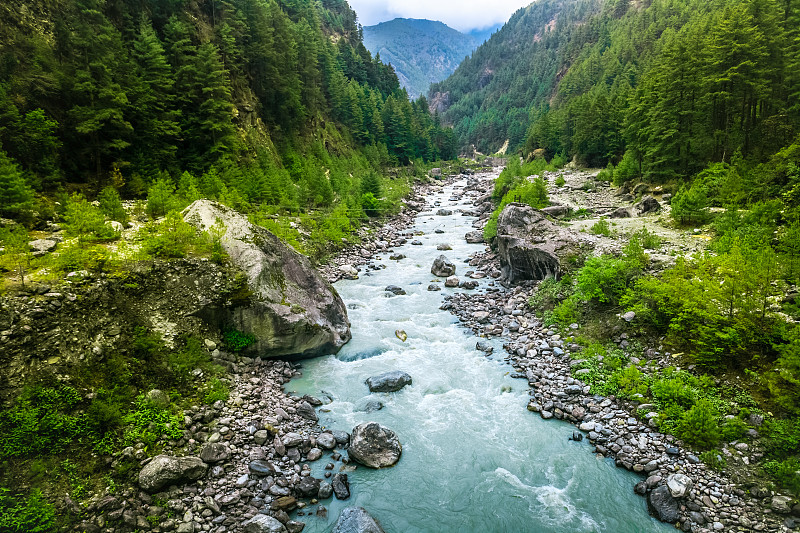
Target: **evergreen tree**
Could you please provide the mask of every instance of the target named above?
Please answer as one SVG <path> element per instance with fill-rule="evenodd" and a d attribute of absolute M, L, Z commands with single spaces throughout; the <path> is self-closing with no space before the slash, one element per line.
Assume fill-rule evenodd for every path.
<path fill-rule="evenodd" d="M 27 183 L 23 175 L 16 164 L 2 151 L 0 151 L 0 213 L 4 216 L 14 217 L 33 207 L 33 192 Z"/>

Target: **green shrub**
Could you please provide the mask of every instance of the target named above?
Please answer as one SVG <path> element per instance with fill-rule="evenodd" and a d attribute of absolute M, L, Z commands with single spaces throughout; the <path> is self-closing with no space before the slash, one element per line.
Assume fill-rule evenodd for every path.
<path fill-rule="evenodd" d="M 790 490 L 796 494 L 800 494 L 800 459 L 796 458 L 790 458 L 784 461 L 770 460 L 765 462 L 763 466 L 764 471 L 778 482 L 782 486 Z"/>
<path fill-rule="evenodd" d="M 200 251 L 208 247 L 205 237 L 198 234 L 197 230 L 190 224 L 184 221 L 180 211 L 169 211 L 162 222 L 156 225 L 150 225 L 142 230 L 143 240 L 142 248 L 145 253 L 154 257 L 166 259 L 185 257 L 191 250 Z"/>
<path fill-rule="evenodd" d="M 566 181 L 562 174 L 559 174 L 554 183 L 558 187 L 563 187 L 566 183 Z"/>
<path fill-rule="evenodd" d="M 609 223 L 606 219 L 600 219 L 594 224 L 590 228 L 590 233 L 597 235 L 602 235 L 610 238 L 613 234 L 611 227 Z"/>
<path fill-rule="evenodd" d="M 704 452 L 699 455 L 700 460 L 713 470 L 718 472 L 724 469 L 727 463 L 725 459 L 718 451 L 714 450 L 710 450 Z"/>
<path fill-rule="evenodd" d="M 117 190 L 112 187 L 107 187 L 103 189 L 98 197 L 99 208 L 102 213 L 111 220 L 120 222 L 125 226 L 129 221 L 129 217 L 122 204 L 121 198 Z"/>
<path fill-rule="evenodd" d="M 151 217 L 156 218 L 164 216 L 169 212 L 179 208 L 178 200 L 175 196 L 175 186 L 170 177 L 166 174 L 162 174 L 156 179 L 148 189 L 147 204 L 147 212 Z"/>
<path fill-rule="evenodd" d="M 644 227 L 633 235 L 640 241 L 642 248 L 650 250 L 660 248 L 662 241 L 660 237 L 654 233 L 650 232 L 647 228 Z"/>
<path fill-rule="evenodd" d="M 83 246 L 79 243 L 75 243 L 59 248 L 59 254 L 55 260 L 55 266 L 59 271 L 66 272 L 85 270 L 92 272 L 98 272 L 104 270 L 110 258 L 110 252 L 104 247 L 99 245 Z"/>
<path fill-rule="evenodd" d="M 91 242 L 112 240 L 120 236 L 110 225 L 106 224 L 103 212 L 89 202 L 82 196 L 76 193 L 72 195 L 67 203 L 64 216 L 66 235 L 74 237 L 78 237 L 81 242 Z"/>
<path fill-rule="evenodd" d="M 234 352 L 238 352 L 243 350 L 255 342 L 256 338 L 252 335 L 233 329 L 223 331 L 223 339 L 228 349 Z"/>
<path fill-rule="evenodd" d="M 141 395 L 136 398 L 134 409 L 123 417 L 124 429 L 123 441 L 126 446 L 134 445 L 138 442 L 142 442 L 147 445 L 152 445 L 163 436 L 167 438 L 176 440 L 181 438 L 183 434 L 182 428 L 183 418 L 166 408 L 161 408 L 148 401 L 145 395 Z"/>
<path fill-rule="evenodd" d="M 722 441 L 727 442 L 735 441 L 741 439 L 746 433 L 748 428 L 745 422 L 739 417 L 726 419 L 720 428 L 720 436 Z"/>
<path fill-rule="evenodd" d="M 41 491 L 35 489 L 26 497 L 20 495 L 14 496 L 8 488 L 0 488 L 0 531 L 8 533 L 45 533 L 55 530 L 55 507 L 43 498 Z"/>
<path fill-rule="evenodd" d="M 208 384 L 203 399 L 204 403 L 210 405 L 218 401 L 228 401 L 230 394 L 230 388 L 228 383 L 218 378 L 212 378 Z"/>
<path fill-rule="evenodd" d="M 685 414 L 678 425 L 677 436 L 691 446 L 701 449 L 709 449 L 714 447 L 719 441 L 720 436 L 719 431 L 719 426 L 717 419 L 718 414 L 713 404 L 704 398 L 697 401 Z"/>
<path fill-rule="evenodd" d="M 597 181 L 610 182 L 614 181 L 614 171 L 615 173 L 614 165 L 609 161 L 606 168 L 599 172 L 596 178 Z"/>
<path fill-rule="evenodd" d="M 709 215 L 707 208 L 707 197 L 708 191 L 699 181 L 695 181 L 690 187 L 683 185 L 671 202 L 671 217 L 680 224 L 702 224 L 708 221 Z"/>
<path fill-rule="evenodd" d="M 622 159 L 613 172 L 613 185 L 620 186 L 626 182 L 634 179 L 640 177 L 639 165 L 633 150 L 628 149 L 625 153 Z"/>

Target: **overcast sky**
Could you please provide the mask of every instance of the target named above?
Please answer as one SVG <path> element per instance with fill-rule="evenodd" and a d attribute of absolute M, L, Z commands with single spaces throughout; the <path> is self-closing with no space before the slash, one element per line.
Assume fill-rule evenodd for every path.
<path fill-rule="evenodd" d="M 348 0 L 351 7 L 355 10 L 362 25 L 368 26 L 399 17 L 438 20 L 460 31 L 468 31 L 472 29 L 483 29 L 498 23 L 504 23 L 519 8 L 530 4 L 532 0 Z"/>

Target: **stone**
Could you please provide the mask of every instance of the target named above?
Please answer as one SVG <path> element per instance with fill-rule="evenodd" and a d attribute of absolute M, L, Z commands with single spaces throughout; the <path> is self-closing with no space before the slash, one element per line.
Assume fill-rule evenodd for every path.
<path fill-rule="evenodd" d="M 224 324 L 253 336 L 255 340 L 244 352 L 267 358 L 291 356 L 296 357 L 310 357 L 335 353 L 351 338 L 350 327 L 345 305 L 335 290 L 313 267 L 308 259 L 284 244 L 272 233 L 249 222 L 246 216 L 210 200 L 197 200 L 183 212 L 185 220 L 202 231 L 209 231 L 219 219 L 224 224 L 225 232 L 220 242 L 233 264 L 244 273 L 250 295 L 246 302 L 235 306 L 217 306 L 200 309 L 196 315 L 214 324 Z"/>
<path fill-rule="evenodd" d="M 437 246 L 437 250 L 440 251 L 448 251 L 452 250 L 452 248 L 449 244 L 445 243 L 443 243 L 438 245 Z"/>
<path fill-rule="evenodd" d="M 361 401 L 356 405 L 355 410 L 358 412 L 364 412 L 368 413 L 381 410 L 384 406 L 383 403 L 378 400 L 368 398 L 368 399 Z"/>
<path fill-rule="evenodd" d="M 331 533 L 385 533 L 381 526 L 362 507 L 349 507 L 342 510 Z"/>
<path fill-rule="evenodd" d="M 435 284 L 430 284 L 429 286 L 428 284 L 427 290 L 433 292 L 441 291 L 441 287 L 439 285 Z"/>
<path fill-rule="evenodd" d="M 359 278 L 357 269 L 351 265 L 347 264 L 345 265 L 341 265 L 339 268 L 340 274 L 341 272 L 343 278 L 346 279 L 355 280 Z"/>
<path fill-rule="evenodd" d="M 283 445 L 287 448 L 299 446 L 303 442 L 303 438 L 300 434 L 293 432 L 289 432 L 284 435 L 281 440 L 282 440 Z"/>
<path fill-rule="evenodd" d="M 318 421 L 318 416 L 313 406 L 312 406 L 306 401 L 302 401 L 297 404 L 296 410 L 297 414 L 303 418 L 316 422 Z"/>
<path fill-rule="evenodd" d="M 335 438 L 332 433 L 325 432 L 317 436 L 316 441 L 317 445 L 322 448 L 329 450 L 335 448 L 337 443 Z"/>
<path fill-rule="evenodd" d="M 470 231 L 465 236 L 466 242 L 472 244 L 479 244 L 484 242 L 484 238 L 482 232 L 478 231 Z"/>
<path fill-rule="evenodd" d="M 198 480 L 204 476 L 208 467 L 201 458 L 192 456 L 178 457 L 159 455 L 152 459 L 139 473 L 139 486 L 145 491 L 149 493 L 157 492 L 161 489 L 174 484 L 180 484 L 184 482 Z"/>
<path fill-rule="evenodd" d="M 307 457 L 306 457 L 308 461 L 315 461 L 321 458 L 323 454 L 321 449 L 316 447 L 314 447 L 308 452 Z"/>
<path fill-rule="evenodd" d="M 629 323 L 633 321 L 636 315 L 634 311 L 628 311 L 622 315 L 623 320 L 624 320 Z"/>
<path fill-rule="evenodd" d="M 300 481 L 295 485 L 295 489 L 300 496 L 309 498 L 318 496 L 321 480 L 310 476 L 306 476 L 301 478 Z"/>
<path fill-rule="evenodd" d="M 56 248 L 58 243 L 54 240 L 44 239 L 38 239 L 28 242 L 29 246 L 35 255 L 40 255 L 52 251 Z"/>
<path fill-rule="evenodd" d="M 225 444 L 217 442 L 218 443 L 210 443 L 205 445 L 201 450 L 199 456 L 205 463 L 212 464 L 226 461 L 230 455 L 230 451 Z"/>
<path fill-rule="evenodd" d="M 368 378 L 366 382 L 371 392 L 395 392 L 412 383 L 412 379 L 410 375 L 402 371 L 397 370 L 388 372 Z"/>
<path fill-rule="evenodd" d="M 453 275 L 446 278 L 445 283 L 445 287 L 452 288 L 458 287 L 458 286 L 460 282 L 459 278 L 457 276 Z"/>
<path fill-rule="evenodd" d="M 407 333 L 403 330 L 396 330 L 395 332 L 395 336 L 404 343 L 407 339 Z"/>
<path fill-rule="evenodd" d="M 333 488 L 331 484 L 326 481 L 321 482 L 318 494 L 318 498 L 321 500 L 326 499 L 331 497 L 333 493 Z"/>
<path fill-rule="evenodd" d="M 771 509 L 775 512 L 782 514 L 789 514 L 791 511 L 791 505 L 792 499 L 789 497 L 780 495 L 772 496 L 771 503 Z"/>
<path fill-rule="evenodd" d="M 162 409 L 167 407 L 171 404 L 168 394 L 158 389 L 152 389 L 146 393 L 146 399 L 150 404 L 154 406 Z"/>
<path fill-rule="evenodd" d="M 673 498 L 684 498 L 693 487 L 693 481 L 687 475 L 678 473 L 676 474 L 672 474 L 667 477 L 667 486 Z"/>
<path fill-rule="evenodd" d="M 271 510 L 280 510 L 289 511 L 297 507 L 297 501 L 295 497 L 291 496 L 282 496 L 273 501 L 270 505 Z"/>
<path fill-rule="evenodd" d="M 435 259 L 432 265 L 431 269 L 431 273 L 436 276 L 441 277 L 446 277 L 453 276 L 456 271 L 456 265 L 445 256 L 441 255 Z"/>
<path fill-rule="evenodd" d="M 550 277 L 558 278 L 568 258 L 580 252 L 581 247 L 577 235 L 569 229 L 561 227 L 549 220 L 541 211 L 535 210 L 526 204 L 510 203 L 501 212 L 498 219 L 496 240 L 502 275 L 507 282 L 512 283 L 529 280 L 540 280 Z"/>
<path fill-rule="evenodd" d="M 552 217 L 556 218 L 565 216 L 570 214 L 571 208 L 564 206 L 550 206 L 541 209 L 540 211 L 545 214 Z"/>
<path fill-rule="evenodd" d="M 365 466 L 373 468 L 380 468 L 392 466 L 398 462 L 402 453 L 402 447 L 395 432 L 375 422 L 368 422 L 360 424 L 353 428 L 350 439 L 350 446 L 348 451 L 350 458 Z"/>
<path fill-rule="evenodd" d="M 275 473 L 275 468 L 268 462 L 264 460 L 258 459 L 250 462 L 248 466 L 250 472 L 258 476 L 267 476 Z"/>
<path fill-rule="evenodd" d="M 337 499 L 342 500 L 347 500 L 350 496 L 348 477 L 347 474 L 342 473 L 338 473 L 333 476 L 331 485 L 334 493 Z"/>
<path fill-rule="evenodd" d="M 448 209 L 439 209 L 436 213 L 437 216 L 448 216 L 452 215 L 452 211 Z"/>
<path fill-rule="evenodd" d="M 643 197 L 641 201 L 635 204 L 634 204 L 633 208 L 638 215 L 643 215 L 657 212 L 661 210 L 661 205 L 656 199 L 649 195 Z"/>
<path fill-rule="evenodd" d="M 671 494 L 669 488 L 665 485 L 661 485 L 649 493 L 647 497 L 648 508 L 651 514 L 660 521 L 673 524 L 679 520 L 680 516 L 679 507 L 676 499 Z"/>
<path fill-rule="evenodd" d="M 400 287 L 395 285 L 390 285 L 385 288 L 385 292 L 387 292 L 391 293 L 395 295 L 406 295 L 406 291 Z"/>

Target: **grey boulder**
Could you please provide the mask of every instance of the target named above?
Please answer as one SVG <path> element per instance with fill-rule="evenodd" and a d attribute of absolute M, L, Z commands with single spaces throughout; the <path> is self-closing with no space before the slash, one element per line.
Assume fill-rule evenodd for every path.
<path fill-rule="evenodd" d="M 222 443 L 217 442 L 206 444 L 201 450 L 199 456 L 202 461 L 210 464 L 222 462 L 228 459 L 230 455 L 230 451 L 226 445 Z"/>
<path fill-rule="evenodd" d="M 395 432 L 375 422 L 368 422 L 360 424 L 353 428 L 350 439 L 350 445 L 348 451 L 350 458 L 365 466 L 373 468 L 380 468 L 392 466 L 399 461 L 402 451 L 402 446 Z"/>
<path fill-rule="evenodd" d="M 197 200 L 184 211 L 184 219 L 202 231 L 209 231 L 219 220 L 224 226 L 221 244 L 233 264 L 245 274 L 249 292 L 245 303 L 232 307 L 205 308 L 199 315 L 211 322 L 236 329 L 255 336 L 255 342 L 247 348 L 247 352 L 265 357 L 310 357 L 337 352 L 351 337 L 350 328 L 345 305 L 335 290 L 312 266 L 309 260 L 281 242 L 277 237 L 265 229 L 250 223 L 246 217 L 231 209 L 209 200 Z"/>
<path fill-rule="evenodd" d="M 467 243 L 476 244 L 483 243 L 484 241 L 482 232 L 478 231 L 471 231 L 466 234 L 465 237 Z"/>
<path fill-rule="evenodd" d="M 379 524 L 367 512 L 363 507 L 349 507 L 342 510 L 332 532 L 333 533 L 386 533 Z"/>
<path fill-rule="evenodd" d="M 199 479 L 205 475 L 208 466 L 201 458 L 192 456 L 182 457 L 176 457 L 164 455 L 159 455 L 152 459 L 139 473 L 139 485 L 144 491 L 152 493 L 171 485 Z"/>
<path fill-rule="evenodd" d="M 243 533 L 288 533 L 287 529 L 280 521 L 273 517 L 263 514 L 257 514 L 243 524 Z"/>
<path fill-rule="evenodd" d="M 435 259 L 431 268 L 431 273 L 436 276 L 441 277 L 448 277 L 454 275 L 456 271 L 456 267 L 445 255 L 441 255 Z"/>
<path fill-rule="evenodd" d="M 680 516 L 678 502 L 671 494 L 669 488 L 665 485 L 661 485 L 649 493 L 647 498 L 648 508 L 651 514 L 660 521 L 674 524 L 679 520 Z"/>
<path fill-rule="evenodd" d="M 412 379 L 410 375 L 402 371 L 391 371 L 379 375 L 368 378 L 366 382 L 371 392 L 395 392 L 412 383 Z"/>

